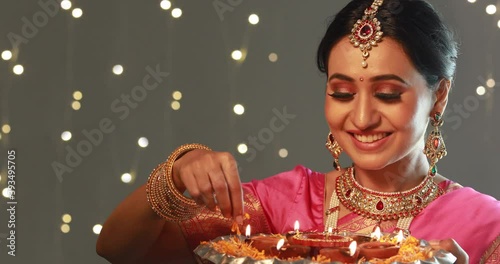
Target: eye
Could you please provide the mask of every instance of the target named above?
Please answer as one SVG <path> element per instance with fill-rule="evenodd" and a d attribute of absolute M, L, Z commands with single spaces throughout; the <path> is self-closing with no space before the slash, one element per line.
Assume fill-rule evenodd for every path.
<path fill-rule="evenodd" d="M 328 95 L 335 99 L 342 101 L 346 101 L 354 98 L 355 93 L 337 92 L 332 92 L 334 93 L 329 93 Z"/>
<path fill-rule="evenodd" d="M 396 101 L 401 99 L 401 93 L 399 92 L 396 92 L 392 93 L 375 93 L 375 97 L 377 97 L 379 99 L 386 101 Z"/>

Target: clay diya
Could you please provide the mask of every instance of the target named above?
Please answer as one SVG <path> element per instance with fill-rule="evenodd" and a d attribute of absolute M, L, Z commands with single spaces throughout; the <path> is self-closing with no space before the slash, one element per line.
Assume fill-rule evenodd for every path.
<path fill-rule="evenodd" d="M 373 242 L 368 242 L 364 243 L 359 246 L 359 255 L 364 257 L 368 260 L 375 258 L 384 259 L 397 255 L 400 247 L 395 245 L 395 244 L 387 242 L 381 242 L 375 241 Z"/>
<path fill-rule="evenodd" d="M 273 236 L 261 234 L 262 235 L 257 235 L 247 238 L 245 241 L 255 248 L 260 251 L 264 250 L 265 254 L 271 254 L 271 248 L 276 248 L 276 246 L 279 241 L 279 240 L 283 238 L 278 236 Z"/>
<path fill-rule="evenodd" d="M 277 245 L 276 245 L 270 249 L 271 253 L 272 256 L 281 259 L 285 260 L 288 259 L 301 257 L 302 258 L 306 258 L 310 256 L 311 248 L 306 246 L 299 245 L 285 244 L 285 239 L 280 239 L 282 240 L 279 240 Z"/>
<path fill-rule="evenodd" d="M 350 247 L 328 248 L 323 248 L 319 250 L 319 254 L 326 257 L 330 258 L 330 260 L 335 262 L 350 263 L 356 263 L 356 262 L 358 258 L 359 252 L 357 249 L 357 243 L 358 242 L 354 241 L 348 246 Z"/>
<path fill-rule="evenodd" d="M 314 233 L 308 232 L 310 233 L 301 233 L 294 236 L 290 237 L 291 244 L 307 246 L 311 247 L 324 248 L 347 247 L 353 240 L 351 237 L 342 236 L 327 232 L 319 233 Z"/>

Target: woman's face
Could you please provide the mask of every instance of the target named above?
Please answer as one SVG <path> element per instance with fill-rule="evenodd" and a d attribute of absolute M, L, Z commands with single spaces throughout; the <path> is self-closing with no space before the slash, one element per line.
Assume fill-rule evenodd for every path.
<path fill-rule="evenodd" d="M 361 67 L 362 57 L 361 52 L 358 48 L 354 48 L 346 37 L 335 45 L 331 51 L 328 64 L 328 78 L 325 101 L 325 113 L 331 132 L 345 152 L 350 156 L 357 166 L 369 170 L 377 170 L 389 165 L 406 157 L 422 154 L 424 146 L 424 135 L 434 102 L 433 95 L 426 85 L 424 77 L 416 70 L 400 44 L 387 37 L 370 51 L 367 68 Z"/>

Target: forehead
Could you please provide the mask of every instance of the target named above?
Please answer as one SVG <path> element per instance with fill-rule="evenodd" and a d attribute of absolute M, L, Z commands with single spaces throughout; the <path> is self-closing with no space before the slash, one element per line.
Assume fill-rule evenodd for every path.
<path fill-rule="evenodd" d="M 362 53 L 360 49 L 355 47 L 350 43 L 348 38 L 344 37 L 331 50 L 328 63 L 328 76 L 334 73 L 341 73 L 353 77 L 357 77 L 362 76 L 368 78 L 371 76 L 386 74 L 394 74 L 406 79 L 409 83 L 424 80 L 423 76 L 418 72 L 409 58 L 404 51 L 402 45 L 393 39 L 386 37 L 376 46 L 369 51 L 369 56 L 367 60 L 368 67 L 364 69 L 361 65 L 362 60 Z"/>

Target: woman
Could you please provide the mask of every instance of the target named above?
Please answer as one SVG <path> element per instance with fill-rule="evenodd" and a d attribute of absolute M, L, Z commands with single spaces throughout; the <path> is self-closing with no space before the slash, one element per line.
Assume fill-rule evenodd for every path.
<path fill-rule="evenodd" d="M 429 4 L 421 0 L 353 0 L 339 12 L 329 27 L 318 49 L 318 68 L 327 75 L 325 95 L 325 114 L 330 130 L 326 144 L 334 159 L 334 170 L 325 174 L 314 172 L 302 166 L 263 180 L 241 184 L 233 157 L 228 153 L 211 151 L 207 147 L 196 144 L 184 145 L 172 153 L 168 160 L 153 171 L 148 182 L 121 203 L 105 223 L 97 243 L 97 252 L 113 263 L 184 263 L 194 261 L 192 250 L 201 241 L 228 234 L 233 219 L 241 226 L 250 223 L 254 233 L 282 233 L 292 230 L 295 220 L 299 220 L 302 230 L 325 230 L 329 228 L 359 232 L 371 232 L 376 225 L 388 232 L 398 229 L 408 229 L 415 237 L 430 240 L 433 247 L 448 250 L 457 257 L 457 263 L 493 263 L 498 261 L 500 252 L 500 203 L 493 198 L 462 187 L 437 173 L 436 162 L 447 153 L 439 129 L 442 124 L 441 114 L 445 111 L 455 69 L 457 52 L 456 43 L 441 19 Z M 343 150 L 354 162 L 352 167 L 342 169 L 338 163 L 338 156 Z M 434 129 L 426 139 L 425 132 L 429 122 Z M 181 196 L 184 191 L 188 192 L 194 201 Z M 244 213 L 248 213 L 251 219 L 244 219 Z"/>

